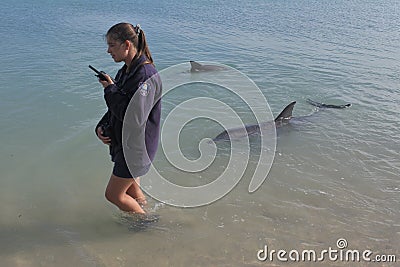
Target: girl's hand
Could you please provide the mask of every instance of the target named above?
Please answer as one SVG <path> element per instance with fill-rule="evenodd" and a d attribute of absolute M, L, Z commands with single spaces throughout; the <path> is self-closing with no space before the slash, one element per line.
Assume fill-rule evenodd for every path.
<path fill-rule="evenodd" d="M 98 79 L 100 80 L 98 81 L 102 84 L 103 88 L 105 88 L 110 85 L 113 84 L 114 84 L 114 83 L 110 76 L 109 75 L 104 73 L 103 76 L 107 79 L 106 81 Z"/>
<path fill-rule="evenodd" d="M 109 145 L 111 144 L 111 138 L 109 137 L 103 136 L 103 130 L 101 126 L 100 125 L 97 129 L 97 135 L 98 137 L 104 144 Z"/>

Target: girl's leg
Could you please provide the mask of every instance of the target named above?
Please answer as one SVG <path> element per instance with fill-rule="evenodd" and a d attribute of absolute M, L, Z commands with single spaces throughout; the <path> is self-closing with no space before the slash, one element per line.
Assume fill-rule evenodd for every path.
<path fill-rule="evenodd" d="M 112 174 L 106 189 L 105 194 L 106 199 L 117 206 L 120 210 L 128 212 L 141 213 L 145 213 L 145 212 L 138 203 L 132 196 L 127 193 L 128 189 L 133 185 L 137 185 L 134 179 L 121 178 L 116 176 Z"/>
<path fill-rule="evenodd" d="M 129 195 L 136 200 L 139 204 L 139 205 L 143 206 L 147 204 L 146 198 L 140 187 L 140 179 L 139 177 L 135 179 L 134 178 L 134 183 L 128 188 L 127 193 Z"/>

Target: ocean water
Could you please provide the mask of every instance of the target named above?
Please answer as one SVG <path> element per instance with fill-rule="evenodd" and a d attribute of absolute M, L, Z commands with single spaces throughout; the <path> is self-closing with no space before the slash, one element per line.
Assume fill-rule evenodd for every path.
<path fill-rule="evenodd" d="M 2 266 L 263 266 L 270 264 L 281 266 L 288 264 L 277 259 L 260 261 L 256 253 L 266 245 L 271 250 L 316 250 L 338 249 L 337 240 L 345 238 L 351 250 L 371 250 L 374 255 L 400 255 L 400 122 L 399 118 L 400 50 L 400 4 L 395 0 L 367 1 L 203 1 L 106 1 L 93 3 L 85 1 L 39 1 L 4 2 L 0 19 L 0 138 L 3 142 L 0 157 L 0 262 Z M 149 198 L 148 210 L 160 216 L 160 221 L 144 229 L 105 200 L 104 192 L 112 167 L 106 148 L 95 137 L 93 128 L 106 109 L 101 88 L 87 65 L 92 65 L 113 75 L 120 68 L 106 52 L 105 33 L 110 26 L 121 21 L 140 23 L 144 30 L 157 67 L 160 71 L 169 67 L 194 60 L 215 62 L 235 68 L 253 80 L 267 100 L 272 113 L 276 116 L 290 101 L 297 101 L 293 116 L 313 115 L 306 120 L 279 129 L 274 162 L 266 180 L 256 192 L 249 194 L 247 188 L 258 158 L 259 144 L 255 138 L 250 140 L 251 152 L 249 166 L 240 182 L 229 194 L 212 204 L 195 208 L 176 208 Z M 181 102 L 196 97 L 215 96 L 229 104 L 246 123 L 254 121 L 250 110 L 241 99 L 232 97 L 215 86 L 195 83 L 163 97 L 163 119 Z M 221 130 L 220 126 L 207 120 L 193 120 L 184 127 L 180 139 L 182 153 L 193 160 L 199 156 L 198 143 L 202 138 L 216 136 Z M 195 185 L 207 183 L 207 177 L 180 171 L 169 164 L 160 149 L 154 164 L 175 183 Z M 351 103 L 352 107 L 342 110 L 317 110 L 305 102 L 307 98 L 333 104 Z M 296 261 L 298 266 L 343 266 L 349 263 L 326 259 L 322 262 Z M 224 166 L 227 153 L 223 146 L 209 172 L 218 174 Z M 377 266 L 396 266 L 393 262 L 381 263 Z M 360 266 L 377 264 L 363 261 Z"/>

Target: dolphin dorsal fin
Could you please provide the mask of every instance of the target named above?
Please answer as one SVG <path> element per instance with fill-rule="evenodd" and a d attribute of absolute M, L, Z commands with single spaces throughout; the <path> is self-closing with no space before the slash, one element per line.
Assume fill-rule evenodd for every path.
<path fill-rule="evenodd" d="M 284 108 L 282 112 L 276 117 L 275 122 L 283 120 L 287 120 L 291 119 L 294 106 L 296 103 L 296 101 L 294 101 L 292 102 Z"/>
<path fill-rule="evenodd" d="M 194 61 L 190 61 L 191 66 L 192 70 L 197 70 L 201 68 L 203 66 L 201 64 Z"/>

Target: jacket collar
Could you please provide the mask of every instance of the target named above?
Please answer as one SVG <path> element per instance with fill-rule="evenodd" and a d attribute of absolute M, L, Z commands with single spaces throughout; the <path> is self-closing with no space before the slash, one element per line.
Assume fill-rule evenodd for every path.
<path fill-rule="evenodd" d="M 148 58 L 144 55 L 141 56 L 135 59 L 131 62 L 131 65 L 128 76 L 130 76 L 134 74 L 137 70 L 147 59 Z M 124 66 L 124 71 L 126 71 L 127 67 L 126 63 Z"/>
<path fill-rule="evenodd" d="M 131 67 L 128 73 L 126 73 L 126 71 L 128 67 L 126 64 L 122 67 L 120 72 L 119 73 L 118 77 L 116 77 L 117 81 L 118 81 L 117 84 L 121 87 L 125 84 L 126 80 L 127 80 L 131 77 L 134 76 L 139 67 L 142 66 L 145 61 L 147 61 L 147 57 L 144 55 L 141 56 L 135 59 L 131 62 Z"/>

